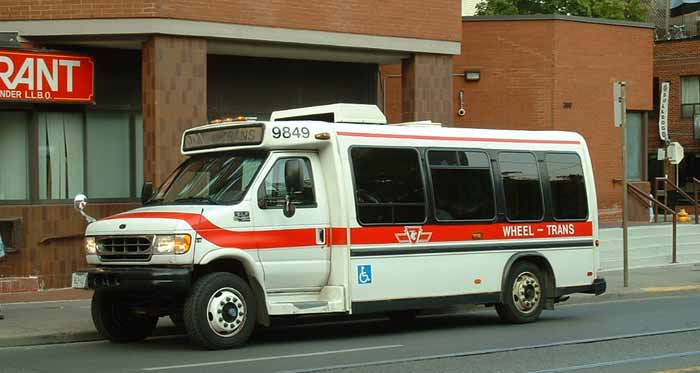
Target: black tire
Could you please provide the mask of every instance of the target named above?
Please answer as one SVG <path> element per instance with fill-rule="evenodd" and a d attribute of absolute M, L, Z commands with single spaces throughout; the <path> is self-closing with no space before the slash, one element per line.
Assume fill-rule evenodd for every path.
<path fill-rule="evenodd" d="M 105 338 L 113 342 L 121 343 L 139 341 L 149 337 L 152 333 L 158 321 L 158 317 L 139 314 L 134 313 L 128 306 L 120 301 L 120 297 L 116 294 L 96 291 L 92 297 L 91 311 L 94 324 L 99 333 Z"/>
<path fill-rule="evenodd" d="M 393 311 L 388 313 L 387 315 L 390 321 L 391 322 L 398 325 L 408 324 L 409 323 L 414 322 L 417 317 L 418 312 L 415 310 L 403 310 L 401 311 Z"/>
<path fill-rule="evenodd" d="M 257 305 L 254 294 L 249 285 L 237 275 L 223 272 L 206 274 L 195 282 L 185 303 L 184 312 L 184 320 L 185 328 L 191 340 L 199 346 L 210 350 L 240 347 L 247 342 L 254 330 L 256 322 Z M 215 305 L 220 304 L 220 313 L 216 315 L 210 311 L 210 304 Z M 223 328 L 223 325 L 229 325 L 232 329 L 219 330 L 215 332 L 215 328 Z M 214 316 L 222 316 L 215 319 Z"/>
<path fill-rule="evenodd" d="M 503 321 L 516 324 L 527 323 L 537 320 L 543 309 L 545 298 L 545 284 L 542 270 L 536 265 L 527 261 L 521 261 L 514 264 L 507 277 L 503 290 L 503 303 L 498 303 L 494 305 L 499 316 Z M 514 287 L 520 289 L 519 294 L 514 294 Z"/>

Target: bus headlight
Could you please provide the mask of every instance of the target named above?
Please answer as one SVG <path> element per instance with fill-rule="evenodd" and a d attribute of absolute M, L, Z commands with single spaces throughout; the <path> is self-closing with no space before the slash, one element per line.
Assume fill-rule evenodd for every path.
<path fill-rule="evenodd" d="M 187 234 L 180 234 L 176 235 L 157 235 L 154 247 L 155 249 L 154 254 L 184 254 L 188 252 L 191 246 L 191 236 Z"/>
<path fill-rule="evenodd" d="M 97 250 L 97 246 L 96 242 L 95 237 L 85 237 L 85 248 L 86 254 L 91 255 L 95 255 Z"/>

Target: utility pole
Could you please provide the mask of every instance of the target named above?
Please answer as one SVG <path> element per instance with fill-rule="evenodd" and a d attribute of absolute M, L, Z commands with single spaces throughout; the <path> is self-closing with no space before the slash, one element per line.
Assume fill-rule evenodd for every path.
<path fill-rule="evenodd" d="M 666 0 L 665 3 L 665 29 L 666 39 L 671 39 L 670 30 L 670 6 L 671 0 Z"/>
<path fill-rule="evenodd" d="M 622 161 L 623 175 L 622 179 L 623 193 L 623 267 L 624 287 L 629 287 L 629 258 L 628 225 L 628 186 L 627 163 L 627 148 L 626 111 L 626 82 L 622 81 L 618 81 L 614 83 L 614 112 L 615 126 L 622 128 L 623 135 L 622 148 Z"/>

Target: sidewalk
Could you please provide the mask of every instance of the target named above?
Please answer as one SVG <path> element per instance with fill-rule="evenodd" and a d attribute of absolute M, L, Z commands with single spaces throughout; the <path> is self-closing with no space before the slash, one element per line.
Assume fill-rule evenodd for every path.
<path fill-rule="evenodd" d="M 700 293 L 700 263 L 696 264 L 671 264 L 663 266 L 631 269 L 629 273 L 629 287 L 625 288 L 623 284 L 623 271 L 619 270 L 600 272 L 599 276 L 605 278 L 607 285 L 606 293 L 598 296 L 583 294 L 571 294 L 571 300 L 565 303 L 593 302 L 632 298 L 639 298 L 670 295 L 695 292 Z"/>
<path fill-rule="evenodd" d="M 64 289 L 30 293 L 0 294 L 0 309 L 6 318 L 0 321 L 0 347 L 99 340 L 100 336 L 96 332 L 91 319 L 90 310 L 90 302 L 91 292 L 71 289 Z M 608 291 L 600 296 L 575 294 L 564 304 L 597 302 L 631 298 L 638 298 L 679 294 L 700 293 L 700 265 L 677 264 L 660 267 L 634 269 L 630 271 L 630 287 L 624 289 L 622 271 L 610 271 L 601 273 L 608 283 Z M 178 332 L 167 317 L 160 319 L 156 335 L 172 334 Z"/>

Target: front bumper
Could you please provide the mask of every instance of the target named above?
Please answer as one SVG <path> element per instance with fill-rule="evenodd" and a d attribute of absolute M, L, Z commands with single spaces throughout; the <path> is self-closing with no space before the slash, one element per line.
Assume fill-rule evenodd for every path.
<path fill-rule="evenodd" d="M 107 291 L 147 292 L 184 293 L 189 290 L 191 283 L 192 268 L 146 267 L 108 267 L 104 266 L 79 271 L 73 274 L 74 277 L 79 276 L 86 276 L 85 280 L 80 288 Z"/>
<path fill-rule="evenodd" d="M 596 278 L 593 283 L 589 285 L 568 287 L 563 287 L 557 288 L 557 297 L 561 297 L 565 295 L 576 293 L 593 294 L 598 295 L 603 294 L 606 290 L 607 286 L 606 282 L 604 278 Z"/>

